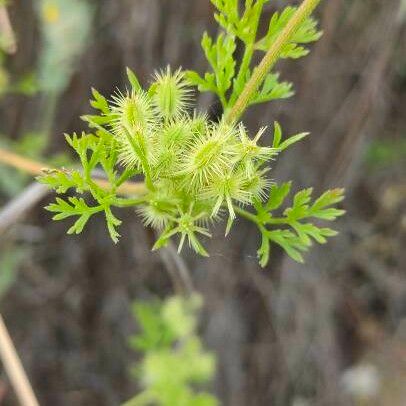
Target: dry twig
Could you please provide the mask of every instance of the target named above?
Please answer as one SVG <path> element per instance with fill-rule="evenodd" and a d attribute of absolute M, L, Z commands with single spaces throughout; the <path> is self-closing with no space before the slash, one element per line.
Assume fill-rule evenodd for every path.
<path fill-rule="evenodd" d="M 27 377 L 12 341 L 6 327 L 2 316 L 0 314 L 0 354 L 6 371 L 13 386 L 17 396 L 22 406 L 39 406 L 39 404 Z"/>
<path fill-rule="evenodd" d="M 14 54 L 17 50 L 17 44 L 15 36 L 10 20 L 7 9 L 5 5 L 0 5 L 0 26 L 1 46 L 4 51 L 10 54 Z"/>

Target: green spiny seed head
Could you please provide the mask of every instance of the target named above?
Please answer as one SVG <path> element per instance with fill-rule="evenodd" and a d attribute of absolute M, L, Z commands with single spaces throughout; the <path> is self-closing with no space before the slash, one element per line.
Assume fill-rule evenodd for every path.
<path fill-rule="evenodd" d="M 272 183 L 270 179 L 266 175 L 269 169 L 264 169 L 260 170 L 256 170 L 245 180 L 244 184 L 244 188 L 251 196 L 252 201 L 257 200 L 262 200 L 266 199 L 268 195 L 268 191 Z"/>
<path fill-rule="evenodd" d="M 124 166 L 130 168 L 145 169 L 144 165 L 147 161 L 152 163 L 155 159 L 152 153 L 152 146 L 150 137 L 147 131 L 134 130 L 130 133 L 125 128 L 122 133 L 122 137 L 118 138 L 119 144 L 119 162 Z"/>
<path fill-rule="evenodd" d="M 269 160 L 273 157 L 277 155 L 278 150 L 273 148 L 260 146 L 258 143 L 259 140 L 266 130 L 266 128 L 261 128 L 253 139 L 250 138 L 244 126 L 240 124 L 238 129 L 239 133 L 239 142 L 236 146 L 238 157 L 241 165 L 246 171 L 246 175 L 250 176 L 254 173 L 255 169 L 259 163 L 263 163 Z"/>
<path fill-rule="evenodd" d="M 201 188 L 207 186 L 214 177 L 220 177 L 232 169 L 235 161 L 235 130 L 231 127 L 220 124 L 218 125 L 213 125 L 212 128 L 208 128 L 206 134 L 198 138 L 196 138 L 183 158 L 181 174 L 186 176 L 185 180 L 188 182 L 190 188 Z"/>
<path fill-rule="evenodd" d="M 150 226 L 161 231 L 176 214 L 179 201 L 177 198 L 170 194 L 170 188 L 162 187 L 155 192 L 150 192 L 146 199 L 149 203 L 142 206 L 137 209 L 138 214 L 143 218 L 143 222 L 146 226 Z"/>
<path fill-rule="evenodd" d="M 154 148 L 156 152 L 156 161 L 154 168 L 155 176 L 160 177 L 174 177 L 180 168 L 181 157 L 191 139 L 194 135 L 191 126 L 191 120 L 187 118 L 176 120 L 174 120 L 164 125 L 154 133 Z"/>
<path fill-rule="evenodd" d="M 212 216 L 216 215 L 219 211 L 222 205 L 226 204 L 231 218 L 235 219 L 235 214 L 233 206 L 233 200 L 243 205 L 251 203 L 252 198 L 252 194 L 246 190 L 244 174 L 241 171 L 236 173 L 231 171 L 227 174 L 215 177 L 204 194 L 208 198 L 212 199 L 215 203 L 213 207 Z"/>
<path fill-rule="evenodd" d="M 136 92 L 134 90 L 125 94 L 119 93 L 113 96 L 112 109 L 112 117 L 113 117 L 111 126 L 114 134 L 119 137 L 122 137 L 124 129 L 131 133 L 134 130 L 139 130 L 144 131 L 154 123 L 154 112 L 150 101 L 146 93 L 142 91 Z"/>
<path fill-rule="evenodd" d="M 137 213 L 141 216 L 144 226 L 150 226 L 155 229 L 162 230 L 168 223 L 170 218 L 168 215 L 167 211 L 161 209 L 160 204 L 151 201 L 148 205 L 142 206 L 137 209 Z"/>
<path fill-rule="evenodd" d="M 180 212 L 180 216 L 178 218 L 174 219 L 177 224 L 176 231 L 181 235 L 180 242 L 178 248 L 178 253 L 182 250 L 186 237 L 189 245 L 198 253 L 204 256 L 208 256 L 207 252 L 199 241 L 197 235 L 200 234 L 211 238 L 211 235 L 206 228 L 200 225 L 199 224 L 202 218 L 205 217 L 206 213 L 200 213 L 196 215 L 192 215 L 194 205 L 192 204 L 187 212 Z"/>
<path fill-rule="evenodd" d="M 154 112 L 150 101 L 146 93 L 142 91 L 136 92 L 133 90 L 125 94 L 119 93 L 113 96 L 112 110 L 112 119 L 111 128 L 119 144 L 119 160 L 124 166 L 133 168 L 134 167 L 145 170 L 146 162 L 154 160 L 151 136 L 151 133 L 154 129 L 156 125 L 154 121 Z"/>
<path fill-rule="evenodd" d="M 187 113 L 191 100 L 191 89 L 187 84 L 184 73 L 179 68 L 175 73 L 171 73 L 170 66 L 165 71 L 157 72 L 155 75 L 155 81 L 152 85 L 150 91 L 152 95 L 153 104 L 158 112 L 165 120 L 181 116 Z"/>
<path fill-rule="evenodd" d="M 165 125 L 159 133 L 159 141 L 160 145 L 164 148 L 171 148 L 184 149 L 188 144 L 190 140 L 194 135 L 193 133 L 192 122 L 190 119 L 186 118 L 181 119 L 172 121 Z"/>
<path fill-rule="evenodd" d="M 205 114 L 198 113 L 195 111 L 191 120 L 190 124 L 191 130 L 194 135 L 198 137 L 202 136 L 206 133 L 207 129 L 209 126 L 209 121 L 207 115 Z"/>
<path fill-rule="evenodd" d="M 181 150 L 174 148 L 170 148 L 166 149 L 162 149 L 162 150 L 157 157 L 155 164 L 153 168 L 154 176 L 157 179 L 162 178 L 166 178 L 171 179 L 175 177 L 178 170 L 179 170 L 180 164 L 181 154 Z"/>

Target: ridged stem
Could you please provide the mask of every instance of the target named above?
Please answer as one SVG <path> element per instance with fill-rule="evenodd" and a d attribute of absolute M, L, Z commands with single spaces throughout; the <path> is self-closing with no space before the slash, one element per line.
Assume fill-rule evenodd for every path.
<path fill-rule="evenodd" d="M 251 77 L 241 94 L 232 108 L 226 116 L 226 121 L 230 123 L 236 122 L 247 108 L 251 99 L 257 91 L 260 86 L 263 82 L 266 76 L 274 66 L 280 57 L 284 47 L 292 38 L 304 20 L 309 17 L 321 1 L 322 0 L 304 0 L 293 16 L 289 21 L 265 55 L 259 65 L 255 68 Z"/>

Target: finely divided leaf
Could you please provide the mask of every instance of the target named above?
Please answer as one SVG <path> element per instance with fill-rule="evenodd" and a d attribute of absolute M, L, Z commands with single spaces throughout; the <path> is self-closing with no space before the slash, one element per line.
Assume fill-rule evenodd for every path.
<path fill-rule="evenodd" d="M 71 197 L 66 201 L 60 198 L 56 198 L 56 203 L 53 203 L 47 206 L 46 209 L 51 212 L 58 213 L 53 216 L 53 220 L 62 220 L 72 216 L 77 216 L 79 217 L 72 227 L 68 230 L 68 234 L 78 234 L 82 232 L 84 227 L 91 216 L 97 212 L 103 210 L 100 206 L 93 207 L 89 207 L 82 198 Z"/>
<path fill-rule="evenodd" d="M 339 216 L 343 215 L 345 211 L 331 206 L 342 201 L 344 197 L 343 193 L 344 189 L 334 189 L 323 193 L 312 205 L 311 200 L 312 188 L 305 189 L 297 193 L 294 197 L 292 207 L 286 208 L 283 213 L 283 217 L 274 218 L 272 212 L 280 207 L 286 198 L 291 188 L 291 182 L 279 185 L 275 184 L 271 186 L 269 200 L 264 204 L 257 202 L 254 205 L 256 212 L 255 216 L 262 236 L 262 241 L 258 253 L 261 266 L 265 266 L 268 262 L 270 249 L 269 242 L 273 241 L 282 247 L 290 257 L 299 262 L 303 262 L 303 258 L 302 253 L 308 251 L 314 240 L 317 243 L 323 244 L 327 242 L 327 237 L 335 236 L 337 232 L 329 228 L 321 227 L 309 221 L 303 222 L 311 219 L 334 220 Z M 274 230 L 269 228 L 274 224 L 284 225 L 290 228 Z"/>
<path fill-rule="evenodd" d="M 215 42 L 210 38 L 208 34 L 204 33 L 202 41 L 202 46 L 206 56 L 213 70 L 213 73 L 205 73 L 204 79 L 195 72 L 189 71 L 187 74 L 188 79 L 191 84 L 197 86 L 200 91 L 211 91 L 217 94 L 224 103 L 225 101 L 225 96 L 232 84 L 232 80 L 235 74 L 235 62 L 233 55 L 236 48 L 235 38 L 231 35 L 225 35 L 222 33 L 218 36 Z"/>
<path fill-rule="evenodd" d="M 271 211 L 279 208 L 282 204 L 291 190 L 292 182 L 287 182 L 285 183 L 280 184 L 282 185 L 274 184 L 272 185 L 269 192 L 269 196 L 270 196 L 267 203 L 266 203 L 265 207 L 267 211 Z"/>
<path fill-rule="evenodd" d="M 142 88 L 135 74 L 131 69 L 127 67 L 126 71 L 128 79 L 131 85 L 132 89 L 136 92 L 138 92 L 142 90 Z"/>
<path fill-rule="evenodd" d="M 59 194 L 66 193 L 70 188 L 75 188 L 76 192 L 81 193 L 88 189 L 88 187 L 85 180 L 80 172 L 76 170 L 68 170 L 62 169 L 60 170 L 55 169 L 47 170 L 43 172 L 44 174 L 36 178 L 39 182 L 44 184 L 55 190 Z"/>
<path fill-rule="evenodd" d="M 96 89 L 92 88 L 92 94 L 94 98 L 94 100 L 90 100 L 90 103 L 92 107 L 96 109 L 101 111 L 104 114 L 109 114 L 110 110 L 109 105 L 105 97 L 100 94 Z"/>
<path fill-rule="evenodd" d="M 296 59 L 306 55 L 310 52 L 302 45 L 317 41 L 321 37 L 322 33 L 317 30 L 317 22 L 313 17 L 309 17 L 305 20 L 304 20 L 299 28 L 294 34 L 289 43 L 285 45 L 281 54 L 281 58 L 291 58 Z M 286 26 L 295 13 L 297 9 L 296 7 L 287 6 L 281 13 L 275 12 L 270 21 L 268 31 L 264 38 L 257 42 L 256 48 L 265 52 L 269 49 L 272 44 Z"/>
<path fill-rule="evenodd" d="M 252 99 L 251 104 L 256 104 L 263 103 L 278 99 L 283 99 L 291 97 L 294 93 L 292 89 L 292 83 L 288 82 L 279 82 L 279 73 L 269 73 L 266 77 L 262 85 L 258 91 L 254 99 Z"/>

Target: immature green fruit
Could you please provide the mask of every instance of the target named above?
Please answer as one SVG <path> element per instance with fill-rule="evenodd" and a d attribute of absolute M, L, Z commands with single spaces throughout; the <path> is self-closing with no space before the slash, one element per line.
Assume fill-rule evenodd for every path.
<path fill-rule="evenodd" d="M 244 126 L 240 124 L 238 129 L 238 133 L 240 142 L 236 146 L 237 153 L 239 158 L 240 166 L 245 170 L 247 178 L 253 176 L 258 165 L 259 164 L 267 161 L 278 154 L 278 150 L 274 148 L 259 146 L 258 142 L 263 134 L 265 133 L 266 129 L 265 127 L 261 128 L 253 139 L 250 138 Z"/>
<path fill-rule="evenodd" d="M 154 125 L 154 114 L 151 103 L 146 93 L 142 91 L 136 92 L 133 89 L 130 93 L 124 94 L 119 93 L 114 96 L 111 111 L 112 118 L 111 123 L 112 132 L 115 136 L 119 144 L 119 148 L 120 162 L 127 167 L 135 168 L 147 170 L 148 161 L 153 158 L 151 144 L 151 137 L 150 132 Z"/>
<path fill-rule="evenodd" d="M 169 65 L 165 71 L 157 72 L 155 75 L 155 81 L 151 87 L 150 92 L 152 96 L 153 103 L 157 110 L 157 111 L 165 120 L 175 118 L 186 113 L 191 103 L 191 89 L 187 84 L 184 77 L 184 73 L 179 69 L 172 75 Z"/>
<path fill-rule="evenodd" d="M 302 253 L 308 250 L 313 241 L 325 243 L 327 237 L 335 235 L 333 230 L 316 226 L 313 221 L 332 220 L 343 214 L 343 210 L 331 207 L 343 199 L 343 191 L 339 189 L 329 190 L 312 202 L 311 189 L 300 190 L 293 198 L 291 207 L 281 208 L 291 189 L 291 183 L 271 184 L 268 174 L 270 161 L 277 155 L 305 137 L 308 133 L 301 133 L 287 138 L 283 137 L 281 128 L 276 122 L 271 147 L 260 146 L 260 138 L 266 132 L 264 127 L 251 139 L 243 125 L 238 123 L 239 116 L 250 105 L 291 96 L 291 85 L 278 81 L 278 74 L 272 70 L 279 57 L 297 57 L 306 53 L 304 45 L 319 37 L 314 20 L 308 17 L 320 0 L 304 0 L 298 10 L 287 8 L 280 14 L 274 14 L 264 38 L 258 37 L 258 29 L 265 0 L 239 2 L 235 0 L 212 1 L 217 10 L 216 17 L 223 30 L 214 41 L 205 36 L 202 44 L 213 71 L 201 76 L 195 72 L 188 72 L 188 83 L 197 85 L 198 90 L 215 92 L 224 108 L 224 113 L 219 123 L 209 120 L 208 116 L 189 111 L 192 89 L 187 86 L 184 74 L 179 70 L 172 73 L 170 68 L 155 74 L 154 80 L 148 91 L 144 91 L 134 72 L 127 68 L 131 91 L 116 94 L 111 102 L 94 89 L 91 104 L 100 114 L 83 116 L 91 128 L 91 133 L 66 138 L 79 157 L 84 170 L 67 173 L 57 171 L 41 179 L 60 193 L 73 188 L 79 193 L 90 192 L 90 202 L 80 199 L 59 199 L 47 209 L 57 214 L 55 219 L 78 217 L 71 231 L 80 232 L 91 216 L 104 211 L 108 230 L 115 243 L 119 236 L 116 230 L 120 223 L 113 213 L 112 208 L 137 206 L 144 223 L 160 230 L 160 236 L 153 249 L 164 247 L 174 235 L 180 237 L 179 251 L 186 240 L 195 251 L 203 255 L 208 255 L 198 238 L 209 236 L 208 223 L 219 221 L 226 210 L 229 215 L 225 234 L 229 232 L 237 214 L 253 222 L 261 233 L 261 244 L 258 253 L 262 267 L 268 262 L 271 244 L 278 244 L 296 261 L 303 261 Z M 144 185 L 136 191 L 137 195 L 124 198 L 118 195 L 135 175 L 135 182 L 143 177 Z M 254 54 L 265 45 L 271 47 L 258 67 L 252 66 Z M 91 178 L 95 169 L 104 170 L 106 179 L 100 182 Z M 242 60 L 236 60 L 236 42 L 242 41 Z"/>
<path fill-rule="evenodd" d="M 205 195 L 215 201 L 215 204 L 212 211 L 212 215 L 216 215 L 220 210 L 222 205 L 226 203 L 229 215 L 233 220 L 235 217 L 235 212 L 233 206 L 233 200 L 241 204 L 248 204 L 251 200 L 251 194 L 245 188 L 245 181 L 244 174 L 231 172 L 228 174 L 224 174 L 221 176 L 216 176 L 208 187 Z"/>
<path fill-rule="evenodd" d="M 203 188 L 211 183 L 215 177 L 221 176 L 229 172 L 232 168 L 235 161 L 235 131 L 233 127 L 220 124 L 207 129 L 207 133 L 196 139 L 183 158 L 180 174 L 187 175 L 187 180 L 190 188 L 195 189 L 199 189 Z"/>
<path fill-rule="evenodd" d="M 162 188 L 157 191 L 151 193 L 147 196 L 148 204 L 140 206 L 137 211 L 143 219 L 143 223 L 147 226 L 150 226 L 158 230 L 163 230 L 174 215 L 175 217 L 177 210 L 178 200 L 173 197 L 165 188 Z"/>
<path fill-rule="evenodd" d="M 251 202 L 257 200 L 261 201 L 265 200 L 268 196 L 269 192 L 269 187 L 270 189 L 272 183 L 270 179 L 266 175 L 270 169 L 257 169 L 251 173 L 249 177 L 247 177 L 244 183 L 244 190 L 251 195 Z"/>
<path fill-rule="evenodd" d="M 119 93 L 113 96 L 113 101 L 111 110 L 112 112 L 112 129 L 115 135 L 121 137 L 124 130 L 126 130 L 131 133 L 134 130 L 138 130 L 145 131 L 154 121 L 154 113 L 151 102 L 146 93 L 142 91 L 136 92 L 133 90 L 125 94 Z"/>
<path fill-rule="evenodd" d="M 191 119 L 186 118 L 175 121 L 171 121 L 167 124 L 157 130 L 154 136 L 154 146 L 156 157 L 156 162 L 154 168 L 155 175 L 157 178 L 161 177 L 172 178 L 176 172 L 178 172 L 180 168 L 180 161 L 186 147 L 194 136 L 191 125 Z"/>
<path fill-rule="evenodd" d="M 194 250 L 199 253 L 203 256 L 208 256 L 207 252 L 203 246 L 199 241 L 197 236 L 198 234 L 206 236 L 211 238 L 211 235 L 206 228 L 199 225 L 199 220 L 205 216 L 205 213 L 200 213 L 197 215 L 192 215 L 193 205 L 191 205 L 189 211 L 185 213 L 181 213 L 180 217 L 176 219 L 177 225 L 177 232 L 179 232 L 181 236 L 178 251 L 179 252 L 181 251 L 185 241 L 187 238 L 189 246 L 193 247 Z"/>

